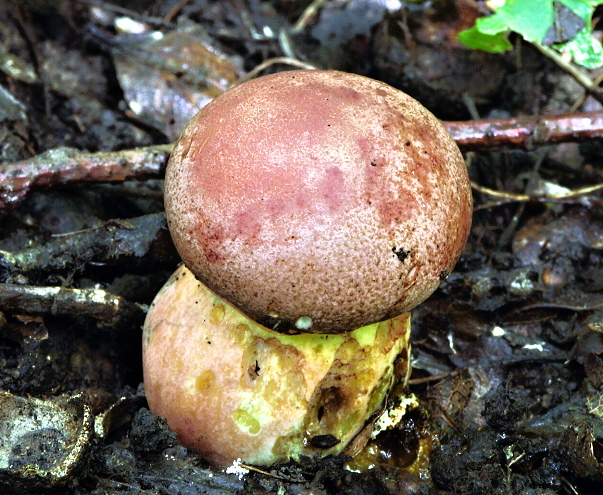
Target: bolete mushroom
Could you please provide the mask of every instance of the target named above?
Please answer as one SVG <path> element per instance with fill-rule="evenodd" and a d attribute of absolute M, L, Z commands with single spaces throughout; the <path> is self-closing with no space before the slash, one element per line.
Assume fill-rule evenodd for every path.
<path fill-rule="evenodd" d="M 169 229 L 184 263 L 157 296 L 148 313 L 143 337 L 145 388 L 151 411 L 166 417 L 183 444 L 195 448 L 216 465 L 225 465 L 238 458 L 249 463 L 266 464 L 306 455 L 340 453 L 379 409 L 393 381 L 405 381 L 408 368 L 409 311 L 429 296 L 453 268 L 466 241 L 471 223 L 472 201 L 466 167 L 457 146 L 437 118 L 411 97 L 381 82 L 360 76 L 336 71 L 303 70 L 278 73 L 249 81 L 220 95 L 193 118 L 175 146 L 166 172 L 165 203 Z"/>

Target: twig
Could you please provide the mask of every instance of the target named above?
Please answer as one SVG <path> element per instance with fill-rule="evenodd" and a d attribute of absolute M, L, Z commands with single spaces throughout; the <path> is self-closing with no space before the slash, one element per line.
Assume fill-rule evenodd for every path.
<path fill-rule="evenodd" d="M 289 479 L 284 477 L 261 469 L 254 466 L 242 463 L 238 463 L 238 467 L 239 466 L 250 471 L 253 471 L 264 475 L 270 477 L 281 480 L 285 480 L 290 482 L 294 482 L 296 481 L 290 478 Z"/>
<path fill-rule="evenodd" d="M 232 86 L 236 86 L 258 75 L 259 73 L 272 65 L 281 64 L 293 66 L 302 69 L 317 69 L 317 67 L 313 65 L 294 58 L 284 57 L 274 57 L 266 60 L 255 67 L 236 81 Z"/>
<path fill-rule="evenodd" d="M 526 204 L 525 202 L 519 205 L 510 221 L 506 226 L 504 230 L 499 237 L 497 244 L 497 250 L 500 251 L 511 243 L 512 238 L 523 214 L 525 210 Z M 538 172 L 542 163 L 550 150 L 549 148 L 540 148 L 535 154 L 534 166 L 532 168 L 530 176 L 524 190 L 525 194 L 530 195 L 532 194 L 538 181 Z"/>
<path fill-rule="evenodd" d="M 45 111 L 45 116 L 49 117 L 51 113 L 50 91 L 46 72 L 42 69 L 38 55 L 38 50 L 35 45 L 34 38 L 30 31 L 30 23 L 23 17 L 29 13 L 29 9 L 24 5 L 17 4 L 13 14 L 13 20 L 25 44 L 29 57 L 38 79 L 42 85 L 42 95 Z"/>
<path fill-rule="evenodd" d="M 312 2 L 304 11 L 293 26 L 291 32 L 295 34 L 303 31 L 309 22 L 316 14 L 327 0 L 313 0 Z"/>
<path fill-rule="evenodd" d="M 160 260 L 175 262 L 177 258 L 170 242 L 164 214 L 150 214 L 130 219 L 127 223 L 113 220 L 108 222 L 97 228 L 61 235 L 42 245 L 14 252 L 0 250 L 0 282 L 12 283 L 16 274 L 28 276 L 43 273 L 64 273 L 82 267 L 91 262 L 99 263 L 115 263 L 122 259 L 141 258 L 150 253 L 150 261 L 156 265 Z"/>
<path fill-rule="evenodd" d="M 169 11 L 165 16 L 164 15 L 163 21 L 168 24 L 172 22 L 173 19 L 180 11 L 186 4 L 190 2 L 190 0 L 179 0 Z"/>
<path fill-rule="evenodd" d="M 426 377 L 413 379 L 409 379 L 407 383 L 410 386 L 439 381 L 446 378 L 450 377 L 451 373 L 442 373 L 444 374 L 431 375 Z"/>
<path fill-rule="evenodd" d="M 565 142 L 581 142 L 603 137 L 603 112 L 594 112 L 541 116 L 532 116 L 516 117 L 508 119 L 499 119 L 464 121 L 449 121 L 443 123 L 459 146 L 466 151 L 490 150 L 505 147 L 514 147 L 530 150 L 539 146 L 555 144 Z"/>
<path fill-rule="evenodd" d="M 528 202 L 533 199 L 530 195 L 519 193 L 512 193 L 504 191 L 500 191 L 489 188 L 478 184 L 472 181 L 471 185 L 473 189 L 481 193 L 494 197 L 502 198 L 506 200 L 501 203 L 505 204 L 509 202 Z"/>
<path fill-rule="evenodd" d="M 503 198 L 505 200 L 499 204 L 504 204 L 510 202 L 561 202 L 592 194 L 603 190 L 603 184 L 598 184 L 550 195 L 534 195 L 518 193 L 513 193 L 491 189 L 472 182 L 471 185 L 477 191 L 493 197 Z"/>
<path fill-rule="evenodd" d="M 159 178 L 163 175 L 173 144 L 168 144 L 123 151 L 88 153 L 71 148 L 61 148 L 53 149 L 27 160 L 10 164 L 0 164 L 0 210 L 12 208 L 22 200 L 30 191 L 60 185 L 71 185 L 83 182 L 112 182 L 132 179 Z M 530 149 L 540 146 L 564 142 L 585 141 L 603 137 L 603 111 L 549 116 L 450 122 L 443 122 L 459 146 L 465 151 L 478 150 L 488 150 L 505 147 L 515 147 Z M 267 60 L 240 79 L 239 83 L 253 77 L 272 64 L 282 63 L 304 68 L 315 68 L 310 64 L 294 59 L 280 57 Z M 570 195 L 546 199 L 567 199 L 599 191 L 600 185 L 573 191 Z M 509 198 L 515 201 L 529 201 L 535 198 L 520 195 L 504 196 L 504 194 L 482 187 L 481 191 L 490 195 Z"/>
<path fill-rule="evenodd" d="M 82 182 L 119 182 L 133 178 L 139 179 L 162 176 L 173 145 L 169 144 L 115 152 L 86 153 L 73 148 L 62 147 L 47 151 L 30 159 L 15 163 L 0 165 L 0 210 L 12 207 L 20 201 L 32 190 L 61 185 L 70 185 Z"/>
<path fill-rule="evenodd" d="M 109 328 L 118 323 L 142 322 L 145 312 L 135 304 L 101 289 L 77 289 L 58 287 L 51 287 L 27 286 L 12 284 L 0 284 L 0 310 L 8 312 L 38 314 L 67 315 L 71 316 L 82 315 L 91 316 L 104 322 Z"/>

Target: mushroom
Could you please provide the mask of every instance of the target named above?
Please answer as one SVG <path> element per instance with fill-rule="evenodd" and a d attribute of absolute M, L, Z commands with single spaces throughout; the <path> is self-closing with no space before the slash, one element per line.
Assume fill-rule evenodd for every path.
<path fill-rule="evenodd" d="M 175 147 L 166 171 L 165 204 L 170 233 L 184 262 L 156 297 L 146 319 L 143 339 L 145 392 L 152 411 L 167 418 L 183 444 L 195 448 L 216 465 L 226 465 L 239 458 L 248 463 L 269 464 L 305 455 L 340 454 L 376 414 L 393 382 L 406 381 L 409 355 L 409 311 L 428 297 L 452 270 L 468 237 L 472 208 L 471 192 L 465 164 L 459 149 L 437 118 L 411 97 L 377 80 L 336 71 L 302 70 L 272 74 L 241 84 L 218 97 L 191 120 Z"/>

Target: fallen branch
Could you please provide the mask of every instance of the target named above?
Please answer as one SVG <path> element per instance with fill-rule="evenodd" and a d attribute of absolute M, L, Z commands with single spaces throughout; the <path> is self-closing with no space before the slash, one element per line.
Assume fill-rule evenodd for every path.
<path fill-rule="evenodd" d="M 177 260 L 167 232 L 166 220 L 163 214 L 151 214 L 124 221 L 109 221 L 98 227 L 58 236 L 44 244 L 14 252 L 0 250 L 0 282 L 12 283 L 16 274 L 34 278 L 39 274 L 58 273 L 67 273 L 82 267 L 91 262 L 98 263 L 116 263 L 120 260 L 145 257 L 150 253 L 151 260 L 156 263 L 164 257 L 171 261 Z"/>
<path fill-rule="evenodd" d="M 549 145 L 567 142 L 582 142 L 598 138 L 603 138 L 603 112 L 590 112 L 543 116 L 530 116 L 502 119 L 444 122 L 445 126 L 461 149 L 468 151 L 490 150 L 506 147 L 513 147 L 531 150 L 539 146 Z"/>
<path fill-rule="evenodd" d="M 57 148 L 20 162 L 0 165 L 0 210 L 14 207 L 31 191 L 61 185 L 73 185 L 85 182 L 113 182 L 151 178 L 162 178 L 173 144 L 167 144 L 123 151 L 88 153 L 71 148 Z M 443 122 L 461 149 L 465 151 L 476 151 L 512 147 L 530 150 L 540 146 L 568 142 L 581 142 L 603 137 L 603 112 L 592 112 L 545 116 L 532 116 L 503 119 Z"/>
<path fill-rule="evenodd" d="M 71 185 L 84 182 L 119 182 L 129 179 L 142 179 L 162 176 L 173 145 L 169 144 L 115 152 L 86 153 L 73 148 L 62 147 L 47 151 L 30 159 L 14 163 L 0 165 L 0 209 L 14 208 L 30 191 L 62 185 Z"/>
<path fill-rule="evenodd" d="M 120 297 L 100 289 L 76 289 L 60 287 L 49 287 L 27 286 L 12 284 L 0 284 L 0 310 L 8 312 L 44 315 L 91 316 L 99 320 L 110 329 L 118 323 L 125 324 L 136 322 L 142 322 L 145 313 L 141 307 Z"/>

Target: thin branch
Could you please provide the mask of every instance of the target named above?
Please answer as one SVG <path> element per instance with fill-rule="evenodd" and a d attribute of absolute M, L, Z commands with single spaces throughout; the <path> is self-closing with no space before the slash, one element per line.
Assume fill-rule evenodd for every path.
<path fill-rule="evenodd" d="M 117 323 L 143 322 L 145 312 L 139 306 L 120 297 L 100 289 L 77 289 L 58 287 L 50 287 L 28 286 L 12 284 L 0 284 L 0 310 L 10 312 L 44 315 L 48 314 L 73 316 L 80 315 L 91 316 L 101 321 L 110 328 Z"/>
<path fill-rule="evenodd" d="M 12 252 L 0 250 L 0 282 L 14 283 L 16 275 L 34 276 L 41 273 L 65 273 L 82 267 L 89 263 L 116 263 L 125 259 L 141 258 L 148 255 L 156 267 L 158 262 L 166 260 L 170 262 L 178 260 L 170 242 L 165 218 L 163 214 L 157 213 L 129 219 L 127 222 L 111 220 L 98 227 L 58 236 L 43 244 Z"/>
<path fill-rule="evenodd" d="M 603 184 L 598 184 L 581 188 L 550 195 L 534 195 L 518 193 L 513 193 L 491 189 L 472 182 L 471 185 L 477 191 L 493 197 L 502 198 L 509 201 L 504 201 L 504 203 L 511 202 L 561 202 L 603 191 Z"/>
<path fill-rule="evenodd" d="M 266 60 L 256 66 L 250 71 L 238 79 L 232 86 L 237 86 L 244 82 L 257 76 L 260 72 L 273 65 L 279 64 L 288 65 L 302 69 L 317 69 L 317 67 L 313 65 L 294 58 L 284 57 L 275 57 Z"/>
<path fill-rule="evenodd" d="M 565 142 L 581 142 L 603 137 L 603 111 L 594 112 L 541 116 L 526 116 L 507 119 L 476 120 L 470 121 L 449 121 L 443 123 L 462 150 L 469 151 L 490 150 L 506 147 L 513 147 L 531 150 L 539 146 L 555 144 Z"/>
<path fill-rule="evenodd" d="M 192 0 L 179 0 L 169 11 L 169 12 L 164 16 L 163 21 L 167 24 L 171 23 L 175 16 L 177 16 L 181 10 L 185 5 L 191 1 Z"/>
<path fill-rule="evenodd" d="M 62 185 L 71 185 L 83 182 L 119 182 L 129 179 L 141 179 L 161 176 L 165 169 L 173 144 L 169 144 L 115 152 L 86 153 L 73 148 L 64 147 L 53 149 L 29 159 L 14 163 L 0 165 L 0 210 L 15 206 L 32 190 Z"/>
<path fill-rule="evenodd" d="M 173 144 L 167 144 L 123 151 L 88 153 L 71 148 L 57 148 L 23 161 L 10 164 L 0 164 L 0 210 L 12 208 L 17 204 L 31 191 L 61 185 L 71 185 L 84 182 L 113 182 L 131 179 L 162 178 Z M 480 150 L 489 150 L 506 147 L 533 149 L 539 146 L 575 141 L 579 142 L 603 138 L 603 112 L 595 112 L 535 117 L 531 116 L 503 119 L 442 122 L 463 151 Z M 271 64 L 282 63 L 308 68 L 313 67 L 298 60 L 279 57 L 267 60 L 243 78 L 251 78 Z"/>
<path fill-rule="evenodd" d="M 314 0 L 304 11 L 294 25 L 291 30 L 292 33 L 299 33 L 303 31 L 308 24 L 312 19 L 318 12 L 322 7 L 326 0 Z"/>

